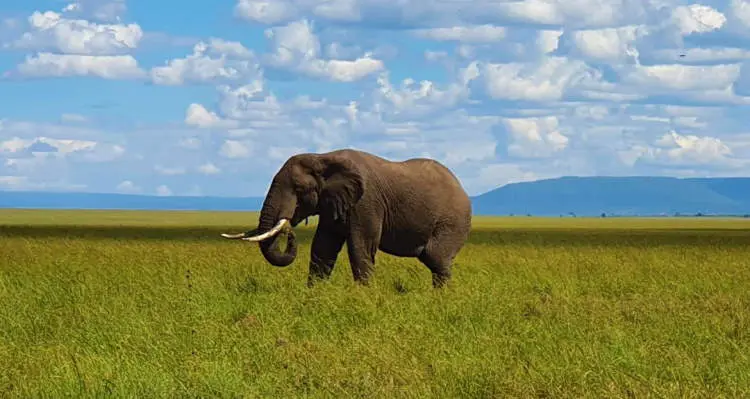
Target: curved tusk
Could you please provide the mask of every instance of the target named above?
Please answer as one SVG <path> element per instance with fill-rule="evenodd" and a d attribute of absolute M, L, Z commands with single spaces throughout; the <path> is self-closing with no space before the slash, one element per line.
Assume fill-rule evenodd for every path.
<path fill-rule="evenodd" d="M 239 239 L 245 237 L 246 237 L 246 233 L 242 233 L 232 234 L 222 233 L 221 236 L 228 239 Z"/>
<path fill-rule="evenodd" d="M 262 234 L 250 237 L 243 237 L 242 240 L 254 242 L 262 241 L 275 235 L 284 227 L 289 223 L 289 219 L 280 219 L 278 223 L 270 230 Z"/>

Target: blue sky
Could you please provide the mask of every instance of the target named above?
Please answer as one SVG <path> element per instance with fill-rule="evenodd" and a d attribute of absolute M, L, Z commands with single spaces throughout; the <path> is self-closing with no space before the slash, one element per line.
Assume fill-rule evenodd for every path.
<path fill-rule="evenodd" d="M 667 0 L 589 0 L 461 1 L 407 0 L 389 3 L 377 0 L 215 0 L 208 2 L 125 0 L 29 1 L 0 4 L 0 189 L 139 193 L 157 195 L 263 196 L 273 174 L 289 155 L 300 152 L 323 152 L 348 146 L 396 160 L 425 156 L 437 159 L 453 169 L 471 195 L 509 183 L 571 175 L 748 176 L 750 162 L 750 0 L 692 2 Z"/>

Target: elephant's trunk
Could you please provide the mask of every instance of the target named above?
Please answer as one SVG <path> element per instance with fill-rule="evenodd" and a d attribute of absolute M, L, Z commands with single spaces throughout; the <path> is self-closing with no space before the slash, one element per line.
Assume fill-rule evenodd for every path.
<path fill-rule="evenodd" d="M 263 256 L 270 264 L 280 267 L 288 266 L 296 259 L 297 249 L 296 237 L 292 228 L 292 222 L 299 222 L 291 219 L 295 217 L 296 199 L 293 193 L 285 193 L 278 183 L 273 182 L 263 204 L 260 214 L 258 228 L 252 231 L 236 234 L 222 234 L 223 237 L 230 239 L 240 239 L 252 242 L 258 242 Z M 282 252 L 279 247 L 282 235 L 287 235 L 287 248 Z"/>
<path fill-rule="evenodd" d="M 282 230 L 267 239 L 259 241 L 260 250 L 266 260 L 271 264 L 278 267 L 284 267 L 289 265 L 296 259 L 297 251 L 297 246 L 295 233 L 292 229 L 288 219 Z M 281 219 L 274 215 L 274 208 L 267 199 L 261 211 L 257 232 L 260 233 L 268 232 L 278 225 Z M 287 238 L 287 245 L 284 253 L 280 250 L 279 246 L 281 242 L 282 231 L 285 231 Z"/>

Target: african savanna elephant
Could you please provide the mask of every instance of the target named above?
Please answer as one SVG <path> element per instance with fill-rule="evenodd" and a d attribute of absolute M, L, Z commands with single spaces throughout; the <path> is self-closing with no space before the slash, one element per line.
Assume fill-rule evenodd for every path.
<path fill-rule="evenodd" d="M 226 238 L 258 242 L 263 255 L 268 262 L 279 267 L 288 266 L 295 260 L 297 252 L 296 239 L 292 228 L 311 215 L 319 215 L 319 222 L 312 241 L 309 267 L 308 286 L 312 286 L 315 280 L 329 278 L 341 249 L 346 242 L 354 281 L 366 285 L 373 269 L 377 250 L 399 257 L 416 257 L 431 270 L 433 287 L 441 287 L 450 279 L 453 260 L 465 243 L 471 228 L 471 201 L 456 176 L 446 167 L 434 160 L 422 158 L 394 162 L 369 153 L 348 149 L 319 154 L 309 153 L 294 155 L 287 160 L 273 178 L 261 210 L 257 229 L 237 234 L 221 234 Z M 287 233 L 287 248 L 282 251 L 279 247 L 282 229 Z"/>

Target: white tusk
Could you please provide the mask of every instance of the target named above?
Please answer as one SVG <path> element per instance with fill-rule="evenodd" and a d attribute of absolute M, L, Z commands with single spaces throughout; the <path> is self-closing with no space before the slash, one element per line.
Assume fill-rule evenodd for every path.
<path fill-rule="evenodd" d="M 228 239 L 237 239 L 245 237 L 245 233 L 230 234 L 222 233 L 221 236 Z"/>
<path fill-rule="evenodd" d="M 285 219 L 281 219 L 272 229 L 262 234 L 250 237 L 243 237 L 242 239 L 246 241 L 256 242 L 264 240 L 277 234 L 285 225 L 289 223 L 289 220 Z"/>

